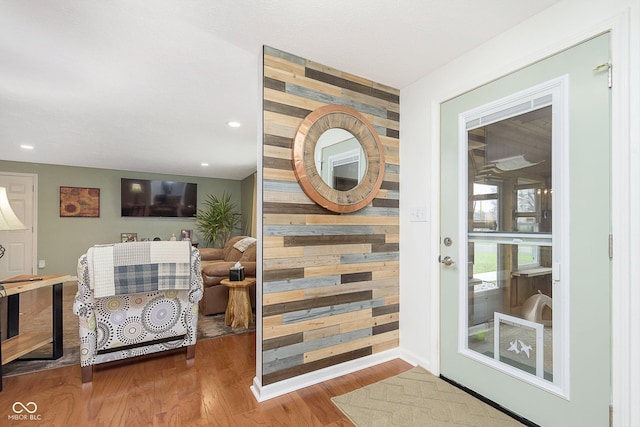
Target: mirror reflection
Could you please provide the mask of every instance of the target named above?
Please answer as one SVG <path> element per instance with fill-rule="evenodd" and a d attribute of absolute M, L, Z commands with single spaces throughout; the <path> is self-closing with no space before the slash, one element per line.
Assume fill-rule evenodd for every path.
<path fill-rule="evenodd" d="M 367 169 L 366 157 L 363 147 L 355 136 L 346 130 L 339 128 L 333 128 L 322 133 L 315 147 L 314 159 L 317 170 L 325 183 L 332 188 L 337 190 L 344 191 L 350 190 L 354 188 L 362 181 Z"/>

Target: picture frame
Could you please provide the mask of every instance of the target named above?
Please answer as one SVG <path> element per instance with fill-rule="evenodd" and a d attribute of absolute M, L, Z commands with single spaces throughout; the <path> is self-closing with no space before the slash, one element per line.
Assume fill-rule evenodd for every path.
<path fill-rule="evenodd" d="M 100 217 L 100 188 L 76 187 L 60 186 L 60 217 L 91 217 L 95 218 Z"/>
<path fill-rule="evenodd" d="M 131 242 L 136 242 L 137 240 L 137 233 L 121 233 L 121 241 L 122 243 Z"/>
<path fill-rule="evenodd" d="M 181 240 L 191 240 L 193 234 L 193 230 L 187 229 L 182 229 L 180 235 L 181 233 Z"/>

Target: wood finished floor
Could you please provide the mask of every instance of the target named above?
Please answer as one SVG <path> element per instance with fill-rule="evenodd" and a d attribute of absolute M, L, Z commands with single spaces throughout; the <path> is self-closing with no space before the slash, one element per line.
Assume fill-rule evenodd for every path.
<path fill-rule="evenodd" d="M 255 332 L 200 341 L 197 343 L 195 360 L 188 366 L 184 350 L 147 359 L 114 366 L 102 365 L 95 368 L 93 383 L 82 385 L 79 365 L 12 377 L 4 378 L 4 388 L 0 395 L 0 425 L 77 426 L 333 426 L 349 426 L 353 425 L 331 401 L 331 397 L 343 394 L 408 370 L 413 366 L 401 360 L 395 360 L 296 391 L 261 403 L 257 402 L 249 389 L 255 375 Z M 11 420 L 13 402 L 34 402 L 37 406 L 37 422 Z"/>

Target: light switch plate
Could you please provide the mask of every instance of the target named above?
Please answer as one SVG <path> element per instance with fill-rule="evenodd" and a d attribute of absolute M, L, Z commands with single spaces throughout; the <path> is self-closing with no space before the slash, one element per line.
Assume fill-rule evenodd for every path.
<path fill-rule="evenodd" d="M 428 211 L 426 206 L 414 206 L 410 207 L 410 221 L 413 222 L 424 222 L 428 221 Z"/>

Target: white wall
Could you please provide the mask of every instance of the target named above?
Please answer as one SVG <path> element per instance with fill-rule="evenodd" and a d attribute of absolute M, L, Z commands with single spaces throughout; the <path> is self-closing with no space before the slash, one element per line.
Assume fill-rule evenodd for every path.
<path fill-rule="evenodd" d="M 614 84 L 613 93 L 613 232 L 614 236 L 613 285 L 613 391 L 614 421 L 616 425 L 630 425 L 632 420 L 640 422 L 640 408 L 633 403 L 640 401 L 640 325 L 640 265 L 636 260 L 640 257 L 640 123 L 640 0 L 565 0 L 412 84 L 401 91 L 401 237 L 400 305 L 401 309 L 401 350 L 406 357 L 439 374 L 438 343 L 439 303 L 438 285 L 439 273 L 438 255 L 439 249 L 438 207 L 439 193 L 439 104 L 444 101 L 608 30 L 612 30 Z M 429 213 L 428 222 L 412 222 L 409 217 L 410 207 L 427 206 Z"/>

